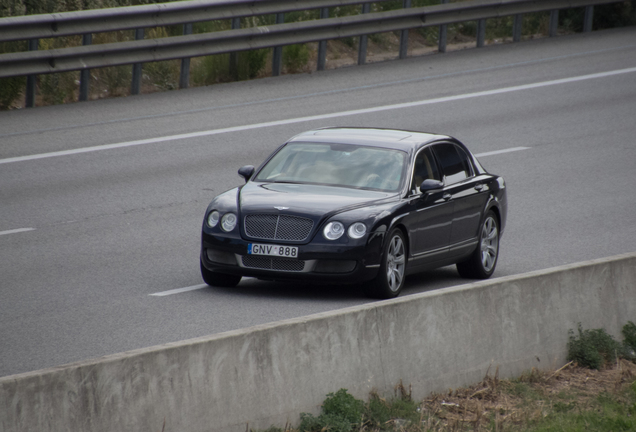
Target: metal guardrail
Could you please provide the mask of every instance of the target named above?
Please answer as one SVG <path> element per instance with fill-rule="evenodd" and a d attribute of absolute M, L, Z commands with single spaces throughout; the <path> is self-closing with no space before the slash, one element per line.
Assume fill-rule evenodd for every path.
<path fill-rule="evenodd" d="M 527 13 L 551 11 L 550 36 L 555 35 L 559 9 L 586 7 L 584 31 L 591 31 L 593 5 L 617 3 L 621 0 L 470 0 L 451 4 L 444 0 L 441 5 L 411 8 L 411 0 L 403 0 L 404 9 L 369 13 L 369 3 L 358 0 L 265 0 L 256 2 L 245 0 L 195 0 L 190 1 L 86 11 L 4 18 L 0 19 L 0 42 L 29 39 L 29 51 L 0 54 L 0 78 L 27 75 L 27 106 L 33 106 L 35 90 L 35 75 L 81 70 L 80 100 L 87 99 L 88 69 L 129 64 L 134 66 L 132 93 L 138 94 L 142 63 L 178 59 L 182 59 L 181 87 L 187 87 L 190 57 L 194 57 L 274 47 L 273 75 L 280 73 L 280 48 L 285 45 L 319 41 L 318 70 L 325 69 L 326 40 L 360 36 L 358 64 L 365 63 L 367 34 L 401 30 L 400 58 L 405 58 L 409 29 L 440 25 L 439 51 L 444 52 L 446 46 L 445 25 L 468 21 L 477 21 L 477 46 L 484 46 L 486 19 L 515 15 L 513 41 L 521 40 L 521 15 Z M 37 39 L 66 36 L 84 34 L 84 46 L 37 51 Z M 136 40 L 95 45 L 89 44 L 93 33 L 136 29 Z M 233 23 L 232 30 L 198 34 L 192 34 L 192 22 L 231 19 Z M 154 39 L 143 39 L 143 28 L 172 25 L 184 24 L 184 35 Z M 284 24 L 283 14 L 294 11 L 321 9 L 321 19 Z M 239 28 L 240 17 L 276 14 L 276 24 L 249 28 Z M 361 15 L 328 18 L 328 7 L 362 4 Z"/>
<path fill-rule="evenodd" d="M 365 0 L 263 0 L 259 1 L 249 0 L 190 0 L 168 3 L 81 11 L 5 18 L 0 19 L 0 42 L 40 38 L 47 38 L 89 33 L 104 32 L 173 25 L 215 20 L 220 20 L 307 10 L 361 4 Z"/>

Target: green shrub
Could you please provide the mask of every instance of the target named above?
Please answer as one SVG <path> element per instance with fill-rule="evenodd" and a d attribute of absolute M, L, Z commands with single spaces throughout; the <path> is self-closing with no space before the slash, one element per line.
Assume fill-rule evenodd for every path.
<path fill-rule="evenodd" d="M 132 80 L 132 65 L 128 65 L 124 66 L 119 66 L 102 68 L 93 70 L 92 73 L 96 76 L 96 80 L 103 89 L 102 91 L 109 96 L 124 96 L 129 94 Z"/>
<path fill-rule="evenodd" d="M 595 6 L 594 11 L 594 18 L 593 29 L 596 30 L 617 27 L 636 25 L 636 4 L 633 2 L 624 2 L 622 3 L 608 4 Z"/>
<path fill-rule="evenodd" d="M 227 77 L 229 77 L 229 54 L 219 54 L 221 55 L 216 55 L 194 58 L 191 62 L 191 81 L 194 86 L 210 85 L 218 82 L 227 81 Z"/>
<path fill-rule="evenodd" d="M 624 342 L 623 342 L 625 350 L 629 353 L 632 358 L 635 356 L 636 350 L 636 325 L 633 321 L 628 321 L 628 323 L 624 325 L 622 329 L 622 333 L 624 338 Z"/>
<path fill-rule="evenodd" d="M 333 432 L 350 432 L 352 429 L 352 424 L 341 417 L 334 415 L 321 414 L 320 416 L 316 417 L 307 413 L 301 413 L 300 418 L 301 418 L 301 422 L 299 426 L 299 432 L 322 432 L 326 431 Z"/>
<path fill-rule="evenodd" d="M 418 412 L 419 404 L 411 399 L 409 396 L 402 395 L 401 397 L 397 397 L 389 401 L 386 401 L 373 392 L 367 405 L 366 419 L 372 427 L 372 429 L 387 429 L 391 423 L 391 420 L 397 419 L 408 424 L 417 424 L 420 419 L 420 413 Z"/>
<path fill-rule="evenodd" d="M 256 78 L 264 68 L 266 64 L 268 56 L 270 50 L 266 49 L 261 49 L 257 50 L 253 50 L 241 52 L 238 55 L 238 80 L 244 80 Z"/>
<path fill-rule="evenodd" d="M 125 65 L 123 66 L 117 66 L 91 69 L 90 92 L 99 96 L 124 96 L 130 94 L 132 75 L 132 65 Z M 114 32 L 102 33 L 94 34 L 92 42 L 95 45 L 100 44 L 129 41 L 134 39 L 134 31 L 116 31 Z"/>
<path fill-rule="evenodd" d="M 170 60 L 164 61 L 144 63 L 142 68 L 143 70 L 142 79 L 144 84 L 152 86 L 158 90 L 173 90 L 178 88 L 181 60 Z M 170 28 L 158 27 L 146 29 L 144 37 L 150 39 L 165 38 L 175 34 L 171 34 L 171 32 L 177 32 L 181 34 L 183 30 L 173 28 L 178 26 L 171 26 Z"/>
<path fill-rule="evenodd" d="M 288 73 L 294 73 L 301 72 L 306 66 L 309 60 L 309 48 L 304 44 L 295 44 L 293 45 L 288 45 L 283 47 L 283 65 Z"/>
<path fill-rule="evenodd" d="M 379 397 L 376 393 L 372 393 L 369 399 L 368 406 L 367 414 L 372 426 L 376 427 L 380 427 L 390 421 L 391 417 L 391 408 L 390 404 L 383 399 Z"/>
<path fill-rule="evenodd" d="M 485 39 L 490 40 L 500 38 L 512 37 L 513 26 L 514 16 L 507 16 L 499 18 L 492 19 L 486 20 L 486 26 Z"/>
<path fill-rule="evenodd" d="M 0 110 L 5 110 L 10 109 L 13 104 L 25 88 L 26 82 L 26 77 L 12 77 L 8 78 L 0 78 Z M 3 43 L 0 43 L 0 53 L 9 53 L 22 51 L 26 48 L 26 44 L 23 42 L 7 42 Z"/>
<path fill-rule="evenodd" d="M 593 369 L 599 369 L 607 363 L 615 362 L 618 354 L 623 355 L 623 348 L 616 340 L 603 329 L 582 330 L 580 322 L 578 328 L 578 337 L 575 336 L 573 330 L 569 330 L 569 341 L 567 345 L 568 353 L 568 361 L 575 361 L 581 366 Z"/>
<path fill-rule="evenodd" d="M 360 13 L 361 9 L 361 5 L 354 5 L 352 6 L 340 6 L 332 8 L 331 7 L 330 14 L 331 17 L 340 17 L 356 15 Z"/>
<path fill-rule="evenodd" d="M 348 394 L 346 389 L 341 389 L 334 393 L 329 393 L 322 406 L 322 412 L 317 418 L 308 413 L 301 413 L 301 422 L 299 428 L 299 432 L 320 432 L 324 431 L 335 432 L 349 432 L 353 429 L 353 425 L 361 424 L 364 412 L 364 402 L 353 397 L 352 395 Z"/>
<path fill-rule="evenodd" d="M 170 61 L 165 61 L 145 63 L 143 66 L 143 81 L 159 90 L 173 90 L 178 88 L 180 73 L 181 60 L 168 60 Z"/>
<path fill-rule="evenodd" d="M 285 14 L 285 23 L 293 22 L 297 22 L 318 19 L 320 18 L 320 9 L 310 9 L 312 10 L 297 11 L 293 11 Z"/>
<path fill-rule="evenodd" d="M 11 77 L 9 78 L 0 78 L 0 110 L 5 110 L 10 109 L 13 104 L 25 88 L 26 82 L 26 77 Z"/>
<path fill-rule="evenodd" d="M 631 2 L 624 2 L 614 4 L 600 5 L 594 6 L 593 23 L 593 30 L 597 30 L 609 28 L 633 25 L 636 23 L 636 6 Z M 559 18 L 559 26 L 570 32 L 579 32 L 583 31 L 585 8 L 573 8 L 560 11 Z"/>
<path fill-rule="evenodd" d="M 390 38 L 389 33 L 374 33 L 368 35 L 368 39 L 375 44 L 379 46 L 383 47 L 387 46 L 390 40 Z"/>
<path fill-rule="evenodd" d="M 375 7 L 376 11 L 387 11 L 401 9 L 403 8 L 403 4 L 402 0 L 392 0 L 390 1 L 386 1 L 379 3 L 375 3 Z"/>
<path fill-rule="evenodd" d="M 323 403 L 323 412 L 328 415 L 335 415 L 343 418 L 351 423 L 356 423 L 360 422 L 364 409 L 364 402 L 353 397 L 352 395 L 348 394 L 346 389 L 340 389 L 335 394 L 331 393 L 327 395 L 327 397 Z"/>
<path fill-rule="evenodd" d="M 369 428 L 373 430 L 392 430 L 393 420 L 402 424 L 418 424 L 420 420 L 419 404 L 411 399 L 410 393 L 406 393 L 401 385 L 395 389 L 402 390 L 401 394 L 388 401 L 380 397 L 376 392 L 372 392 L 367 404 L 347 393 L 347 389 L 341 389 L 337 392 L 328 394 L 322 406 L 322 413 L 316 417 L 307 413 L 302 413 L 299 432 L 349 432 Z"/>
<path fill-rule="evenodd" d="M 425 28 L 414 29 L 425 39 L 425 43 L 428 45 L 437 45 L 439 41 L 439 28 L 435 27 L 423 27 Z"/>
<path fill-rule="evenodd" d="M 191 60 L 190 78 L 193 86 L 211 85 L 216 83 L 232 81 L 236 79 L 241 80 L 251 79 L 257 77 L 264 68 L 266 63 L 269 50 L 265 49 L 248 51 L 238 53 L 237 60 L 237 66 L 236 77 L 230 73 L 230 54 L 223 54 L 194 58 Z"/>
<path fill-rule="evenodd" d="M 79 72 L 75 71 L 71 72 L 58 73 L 42 75 L 38 76 L 39 84 L 38 88 L 45 105 L 55 105 L 73 101 L 74 92 L 76 91 L 79 76 Z"/>
<path fill-rule="evenodd" d="M 16 16 L 25 15 L 63 12 L 93 9 L 110 8 L 124 6 L 159 3 L 164 3 L 179 0 L 0 0 L 0 17 Z"/>
<path fill-rule="evenodd" d="M 522 34 L 527 35 L 543 34 L 547 35 L 549 31 L 550 16 L 549 12 L 538 12 L 536 13 L 524 14 L 522 20 Z"/>

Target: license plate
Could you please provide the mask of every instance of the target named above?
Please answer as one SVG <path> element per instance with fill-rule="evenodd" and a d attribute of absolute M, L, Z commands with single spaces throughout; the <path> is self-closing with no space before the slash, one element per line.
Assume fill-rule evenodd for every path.
<path fill-rule="evenodd" d="M 274 256 L 292 258 L 298 258 L 298 247 L 278 245 L 266 244 L 248 244 L 248 254 L 253 255 L 259 255 Z"/>

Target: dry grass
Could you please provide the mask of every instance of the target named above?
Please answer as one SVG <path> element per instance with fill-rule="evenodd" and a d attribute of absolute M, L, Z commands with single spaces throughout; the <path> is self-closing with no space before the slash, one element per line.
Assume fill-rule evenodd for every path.
<path fill-rule="evenodd" d="M 460 431 L 464 430 L 481 431 L 497 431 L 525 429 L 530 424 L 546 417 L 553 412 L 575 407 L 580 411 L 595 410 L 598 396 L 605 393 L 620 399 L 627 387 L 633 384 L 636 379 L 636 364 L 621 359 L 613 368 L 599 371 L 579 367 L 570 363 L 555 372 L 547 373 L 535 369 L 516 380 L 499 380 L 497 370 L 492 377 L 489 373 L 480 383 L 467 388 L 458 389 L 447 394 L 434 394 L 422 401 L 422 411 L 426 420 L 422 430 L 431 431 Z"/>

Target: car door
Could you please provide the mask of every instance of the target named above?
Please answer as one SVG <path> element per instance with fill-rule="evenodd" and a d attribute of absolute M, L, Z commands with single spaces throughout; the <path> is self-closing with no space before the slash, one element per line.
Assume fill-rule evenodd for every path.
<path fill-rule="evenodd" d="M 471 252 L 478 241 L 479 229 L 483 211 L 488 198 L 487 188 L 483 178 L 474 175 L 475 171 L 465 150 L 455 143 L 443 143 L 434 145 L 433 150 L 438 161 L 443 174 L 445 183 L 444 192 L 453 203 L 453 211 L 449 245 L 449 256 L 463 255 Z"/>
<path fill-rule="evenodd" d="M 420 150 L 415 157 L 413 166 L 411 190 L 409 198 L 409 211 L 405 221 L 409 231 L 410 245 L 410 260 L 413 266 L 418 267 L 447 258 L 451 232 L 453 205 L 448 196 L 445 197 L 442 188 L 437 191 L 421 193 L 419 187 L 423 180 L 429 179 L 441 181 L 441 175 L 431 149 L 427 147 Z"/>

